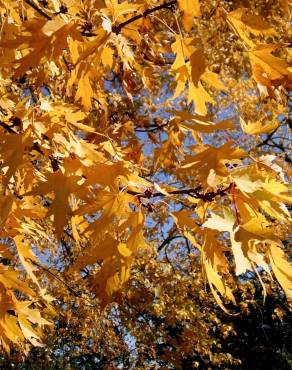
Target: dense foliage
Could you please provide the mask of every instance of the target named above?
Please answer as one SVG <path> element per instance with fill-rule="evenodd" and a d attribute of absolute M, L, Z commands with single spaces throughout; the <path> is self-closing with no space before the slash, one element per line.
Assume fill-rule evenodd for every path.
<path fill-rule="evenodd" d="M 76 305 L 74 298 L 66 304 L 71 308 L 61 314 L 55 324 L 55 330 L 44 337 L 46 347 L 33 347 L 26 358 L 18 349 L 12 350 L 9 356 L 5 355 L 0 359 L 0 367 L 7 369 L 101 369 L 115 369 L 119 367 L 130 369 L 155 369 L 159 368 L 176 369 L 208 368 L 233 369 L 290 369 L 292 361 L 291 344 L 291 318 L 286 300 L 276 284 L 266 281 L 269 291 L 267 299 L 263 302 L 262 289 L 259 283 L 250 276 L 248 280 L 242 283 L 235 293 L 242 301 L 238 308 L 238 316 L 226 315 L 216 304 L 209 290 L 205 288 L 198 260 L 191 254 L 190 264 L 183 274 L 173 271 L 171 265 L 166 261 L 150 261 L 148 255 L 137 258 L 130 280 L 115 298 L 117 302 L 106 310 L 102 314 L 88 304 Z M 97 327 L 99 335 L 95 335 Z"/>
<path fill-rule="evenodd" d="M 17 364 L 29 353 L 30 366 L 58 367 L 68 351 L 68 366 L 87 366 L 137 368 L 254 367 L 261 353 L 274 353 L 274 368 L 291 366 L 291 354 L 283 348 L 289 345 L 289 300 L 292 295 L 292 272 L 289 260 L 290 195 L 288 182 L 291 174 L 289 151 L 291 141 L 288 97 L 292 79 L 289 43 L 289 0 L 168 0 L 62 0 L 0 0 L 1 39 L 0 44 L 0 186 L 0 341 L 9 359 Z"/>

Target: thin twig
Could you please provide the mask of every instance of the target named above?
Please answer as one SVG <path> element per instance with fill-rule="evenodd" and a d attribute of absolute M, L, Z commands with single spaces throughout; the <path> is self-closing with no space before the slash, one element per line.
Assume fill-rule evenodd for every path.
<path fill-rule="evenodd" d="M 183 238 L 183 236 L 179 235 L 175 235 L 171 234 L 158 246 L 157 251 L 160 251 L 173 240 L 179 238 Z"/>
<path fill-rule="evenodd" d="M 67 288 L 74 296 L 79 297 L 81 296 L 79 292 L 75 291 L 72 287 L 59 277 L 47 268 L 43 266 L 37 262 L 31 259 L 28 260 L 34 265 L 40 268 L 52 276 L 53 278 L 61 283 L 67 287 Z"/>
<path fill-rule="evenodd" d="M 47 19 L 50 20 L 52 20 L 52 17 L 47 14 L 44 10 L 39 7 L 31 0 L 25 0 L 25 3 L 29 5 L 31 7 L 41 15 Z"/>
<path fill-rule="evenodd" d="M 117 34 L 119 34 L 123 28 L 132 23 L 140 19 L 145 17 L 150 14 L 157 11 L 171 7 L 177 4 L 177 0 L 172 0 L 172 1 L 164 3 L 160 5 L 150 9 L 145 10 L 142 14 L 137 15 L 119 24 L 113 26 L 112 31 Z"/>
<path fill-rule="evenodd" d="M 220 189 L 215 192 L 199 193 L 199 191 L 201 187 L 200 186 L 196 188 L 192 189 L 185 189 L 169 191 L 168 192 L 169 195 L 188 195 L 194 198 L 203 200 L 204 201 L 209 202 L 207 201 L 211 201 L 217 196 L 221 196 L 226 195 L 226 192 L 230 190 L 232 187 L 233 183 L 230 183 L 230 185 L 224 189 Z M 167 196 L 166 195 L 166 194 L 159 192 L 153 193 L 149 192 L 145 194 L 131 190 L 127 190 L 126 192 L 131 195 L 137 196 L 141 198 L 163 197 Z"/>
<path fill-rule="evenodd" d="M 256 145 L 258 146 L 255 147 L 260 147 L 266 145 L 268 142 L 269 141 L 271 140 L 273 136 L 276 132 L 279 129 L 280 125 L 279 126 L 270 133 L 269 133 L 264 141 Z"/>
<path fill-rule="evenodd" d="M 174 36 L 176 33 L 168 24 L 158 17 L 154 15 L 151 16 L 161 23 L 167 28 L 168 28 L 168 29 Z"/>
<path fill-rule="evenodd" d="M 166 245 L 165 250 L 165 256 L 167 261 L 171 266 L 172 269 L 175 274 L 176 272 L 175 268 L 170 260 L 168 255 L 167 253 L 167 249 L 169 245 L 170 244 Z"/>

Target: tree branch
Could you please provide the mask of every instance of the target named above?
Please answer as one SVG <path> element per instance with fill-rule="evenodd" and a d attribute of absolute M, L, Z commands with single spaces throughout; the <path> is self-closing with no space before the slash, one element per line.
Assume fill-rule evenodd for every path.
<path fill-rule="evenodd" d="M 45 267 L 37 262 L 29 258 L 27 259 L 34 265 L 40 268 L 49 274 L 56 280 L 63 284 L 74 296 L 79 297 L 81 296 L 81 294 L 75 290 L 68 284 L 54 273 L 49 269 L 46 267 Z"/>
<path fill-rule="evenodd" d="M 146 9 L 143 13 L 136 15 L 125 21 L 112 27 L 112 32 L 116 33 L 114 34 L 119 34 L 123 28 L 132 23 L 138 20 L 147 16 L 152 13 L 160 10 L 169 8 L 177 4 L 177 0 L 171 0 L 173 1 L 166 2 L 150 9 Z M 29 5 L 31 7 L 37 12 L 44 17 L 49 20 L 50 20 L 54 19 L 49 15 L 42 9 L 35 4 L 32 0 L 25 0 L 25 3 Z M 87 37 L 96 36 L 96 34 L 92 32 L 81 31 L 82 35 Z"/>
<path fill-rule="evenodd" d="M 145 10 L 142 14 L 137 15 L 119 24 L 115 25 L 112 27 L 112 31 L 117 34 L 119 34 L 122 29 L 123 28 L 132 23 L 140 19 L 145 17 L 150 14 L 159 10 L 168 8 L 173 6 L 177 4 L 177 0 L 173 0 L 168 2 L 167 2 L 153 8 Z"/>
<path fill-rule="evenodd" d="M 169 264 L 170 264 L 172 269 L 175 274 L 176 272 L 175 267 L 173 265 L 169 257 L 167 251 L 167 247 L 168 249 L 169 244 L 167 244 L 164 250 L 166 259 Z"/>
<path fill-rule="evenodd" d="M 41 15 L 47 19 L 50 20 L 52 20 L 52 17 L 50 16 L 43 10 L 39 7 L 31 0 L 25 0 L 25 3 L 29 5 L 31 7 Z"/>
<path fill-rule="evenodd" d="M 260 143 L 256 145 L 256 147 L 260 147 L 266 145 L 268 142 L 269 141 L 271 140 L 273 136 L 279 128 L 280 126 L 277 127 L 277 128 L 272 131 L 272 132 L 268 134 L 265 140 L 264 140 Z"/>
<path fill-rule="evenodd" d="M 173 240 L 175 239 L 182 238 L 184 237 L 181 235 L 173 235 L 173 233 L 172 233 L 158 246 L 157 251 L 160 251 Z"/>
<path fill-rule="evenodd" d="M 8 125 L 4 122 L 2 121 L 0 121 L 0 126 L 2 127 L 8 132 L 12 134 L 17 134 L 17 132 L 15 131 Z"/>
<path fill-rule="evenodd" d="M 145 133 L 149 132 L 162 131 L 164 127 L 168 126 L 169 125 L 169 121 L 166 122 L 161 124 L 156 124 L 150 125 L 144 128 L 135 128 L 135 131 L 138 132 L 145 132 Z"/>
<path fill-rule="evenodd" d="M 200 193 L 201 186 L 198 187 L 193 189 L 183 189 L 179 190 L 169 191 L 168 194 L 173 195 L 188 195 L 194 198 L 200 199 L 207 202 L 212 200 L 217 196 L 221 196 L 225 195 L 227 191 L 228 191 L 232 188 L 233 184 L 234 183 L 230 183 L 229 186 L 223 189 L 220 189 L 214 192 L 213 191 L 205 193 Z M 160 192 L 152 193 L 151 190 L 147 189 L 144 193 L 140 193 L 135 191 L 129 190 L 127 190 L 127 193 L 131 195 L 137 196 L 141 198 L 147 198 L 149 199 L 153 197 L 161 197 L 159 196 L 165 197 L 166 195 L 165 194 Z"/>

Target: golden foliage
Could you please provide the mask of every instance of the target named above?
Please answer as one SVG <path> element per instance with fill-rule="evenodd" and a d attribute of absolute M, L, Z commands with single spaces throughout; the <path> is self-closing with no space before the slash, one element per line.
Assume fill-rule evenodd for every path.
<path fill-rule="evenodd" d="M 0 107 L 0 256 L 0 341 L 6 352 L 14 344 L 26 351 L 28 345 L 41 346 L 41 327 L 49 325 L 54 316 L 53 280 L 63 284 L 62 293 L 64 298 L 77 287 L 79 300 L 96 300 L 104 307 L 115 299 L 131 275 L 131 265 L 142 248 L 167 244 L 160 236 L 173 229 L 195 249 L 200 258 L 202 270 L 218 305 L 227 312 L 226 303 L 237 304 L 234 292 L 235 276 L 254 271 L 267 291 L 259 273 L 273 274 L 287 295 L 291 298 L 291 267 L 285 255 L 283 242 L 287 239 L 291 220 L 287 206 L 292 202 L 283 156 L 265 157 L 263 147 L 275 132 L 283 129 L 287 112 L 287 91 L 291 86 L 291 69 L 287 44 L 289 3 L 281 1 L 250 1 L 250 8 L 242 7 L 239 2 L 196 0 L 161 1 L 71 0 L 38 2 L 33 0 L 20 2 L 0 1 L 1 42 Z M 273 146 L 285 154 L 281 140 Z M 90 291 L 84 298 L 82 291 Z"/>

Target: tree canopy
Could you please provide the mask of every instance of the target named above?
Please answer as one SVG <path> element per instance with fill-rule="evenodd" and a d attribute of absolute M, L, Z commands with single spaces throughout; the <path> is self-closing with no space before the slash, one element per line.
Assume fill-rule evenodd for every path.
<path fill-rule="evenodd" d="M 155 365 L 155 359 L 162 352 L 161 362 L 167 361 L 177 369 L 206 363 L 235 365 L 237 360 L 218 350 L 216 355 L 210 350 L 233 331 L 224 318 L 249 310 L 253 290 L 260 290 L 264 301 L 276 291 L 283 298 L 292 296 L 292 270 L 289 262 L 290 190 L 291 161 L 288 150 L 291 144 L 289 108 L 289 93 L 292 83 L 289 19 L 292 11 L 288 0 L 127 0 L 0 0 L 1 39 L 0 44 L 0 271 L 0 344 L 8 354 L 12 347 L 24 355 L 32 347 L 42 347 L 44 334 L 60 329 L 59 325 L 72 319 L 78 335 L 88 337 L 86 347 L 102 352 L 106 346 L 106 358 L 134 350 L 128 361 L 138 356 L 136 366 Z M 275 307 L 276 316 L 281 318 L 285 309 Z M 214 340 L 210 325 L 221 332 Z M 177 357 L 176 348 L 180 350 L 186 360 Z M 148 331 L 148 341 L 140 335 Z M 149 349 L 155 342 L 155 349 L 151 355 Z"/>

